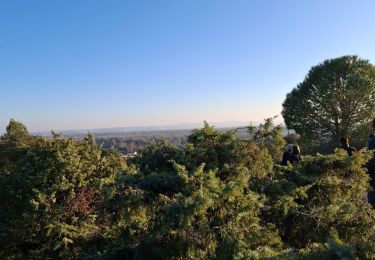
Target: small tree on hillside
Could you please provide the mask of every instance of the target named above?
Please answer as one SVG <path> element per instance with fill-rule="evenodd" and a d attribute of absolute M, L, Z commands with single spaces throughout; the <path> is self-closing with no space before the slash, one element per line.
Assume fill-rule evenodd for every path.
<path fill-rule="evenodd" d="M 301 83 L 288 94 L 283 104 L 282 114 L 286 124 L 289 129 L 293 129 L 303 137 L 300 139 L 306 143 L 310 140 L 317 139 L 326 144 L 326 148 L 331 148 L 336 145 L 341 136 L 357 136 L 360 134 L 365 138 L 368 134 L 362 129 L 366 127 L 370 130 L 370 122 L 375 113 L 375 67 L 366 60 L 361 59 L 356 56 L 344 56 L 334 59 L 329 59 L 318 65 L 311 68 L 304 81 Z"/>

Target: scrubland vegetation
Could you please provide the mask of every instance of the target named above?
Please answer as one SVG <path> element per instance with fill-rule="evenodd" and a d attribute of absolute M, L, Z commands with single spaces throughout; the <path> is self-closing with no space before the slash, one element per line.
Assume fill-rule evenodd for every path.
<path fill-rule="evenodd" d="M 192 131 L 187 138 L 151 143 L 134 158 L 125 160 L 118 151 L 109 148 L 117 144 L 103 138 L 98 146 L 92 134 L 80 139 L 69 138 L 53 133 L 52 137 L 32 136 L 22 123 L 11 120 L 4 135 L 0 139 L 0 259 L 375 259 L 375 211 L 367 201 L 370 179 L 367 169 L 375 165 L 373 151 L 365 149 L 350 157 L 345 149 L 336 149 L 339 137 L 348 136 L 359 149 L 365 147 L 375 113 L 375 68 L 367 61 L 354 56 L 343 56 L 312 67 L 305 80 L 287 95 L 282 112 L 286 126 L 297 131 L 289 136 L 283 136 L 280 126 L 275 126 L 270 118 L 258 127 L 220 131 L 205 123 L 203 128 Z M 286 142 L 301 144 L 303 156 L 301 162 L 281 167 L 280 162 Z"/>
<path fill-rule="evenodd" d="M 364 149 L 356 157 L 348 157 L 345 151 L 337 150 L 334 154 L 324 155 L 304 156 L 300 164 L 285 166 L 278 165 L 285 142 L 279 127 L 272 126 L 272 120 L 267 120 L 259 128 L 249 127 L 247 140 L 238 139 L 234 131 L 217 131 L 206 123 L 202 129 L 196 130 L 189 136 L 185 147 L 176 147 L 166 143 L 150 145 L 136 158 L 125 162 L 115 150 L 104 150 L 95 144 L 94 138 L 90 136 L 82 140 L 61 137 L 57 133 L 51 138 L 31 136 L 24 125 L 12 120 L 0 141 L 0 258 L 5 259 L 246 259 L 268 259 L 272 258 L 291 259 L 305 258 L 312 259 L 375 259 L 375 212 L 366 200 L 366 192 L 369 186 L 369 178 L 364 164 L 373 155 Z"/>

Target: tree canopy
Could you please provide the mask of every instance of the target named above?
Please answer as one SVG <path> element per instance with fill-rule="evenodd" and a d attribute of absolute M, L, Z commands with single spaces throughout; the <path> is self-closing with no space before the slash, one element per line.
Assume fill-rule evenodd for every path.
<path fill-rule="evenodd" d="M 92 135 L 82 140 L 76 140 L 55 134 L 52 138 L 44 138 L 30 135 L 22 124 L 12 120 L 7 133 L 0 138 L 0 258 L 5 259 L 267 259 L 271 258 L 292 259 L 304 258 L 313 259 L 368 259 L 375 258 L 375 212 L 364 198 L 369 185 L 369 178 L 363 165 L 372 155 L 365 150 L 355 157 L 348 157 L 345 151 L 338 151 L 332 155 L 305 156 L 299 165 L 280 166 L 278 157 L 284 143 L 280 138 L 280 129 L 272 126 L 272 120 L 267 120 L 262 126 L 248 128 L 249 138 L 242 140 L 236 137 L 235 130 L 224 132 L 205 124 L 203 128 L 193 131 L 186 147 L 176 147 L 165 142 L 151 144 L 136 158 L 125 161 L 113 150 L 104 150 L 96 145 Z"/>
<path fill-rule="evenodd" d="M 303 82 L 302 82 L 287 95 L 283 105 L 282 113 L 286 125 L 289 129 L 293 129 L 302 136 L 301 141 L 307 143 L 310 141 L 325 145 L 328 149 L 336 146 L 341 136 L 353 137 L 352 139 L 356 141 L 357 145 L 362 145 L 370 129 L 370 122 L 373 118 L 375 114 L 375 67 L 366 60 L 361 59 L 356 56 L 343 56 L 338 58 L 325 60 L 324 62 L 311 68 Z"/>

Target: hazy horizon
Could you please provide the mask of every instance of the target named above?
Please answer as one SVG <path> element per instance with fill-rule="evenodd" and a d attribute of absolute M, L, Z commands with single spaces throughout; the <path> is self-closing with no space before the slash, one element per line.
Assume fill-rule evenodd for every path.
<path fill-rule="evenodd" d="M 124 132 L 141 131 L 147 131 L 180 130 L 188 130 L 196 128 L 200 128 L 204 126 L 204 121 L 200 122 L 184 122 L 172 124 L 158 125 L 144 125 L 122 126 L 113 126 L 98 128 L 86 128 L 78 129 L 80 128 L 66 129 L 47 129 L 40 131 L 30 131 L 34 134 L 48 134 L 52 131 L 64 133 L 76 133 L 80 132 L 85 133 L 93 131 L 105 132 L 107 130 L 118 132 L 122 132 L 124 129 Z M 211 122 L 207 121 L 208 123 L 216 128 L 226 128 L 252 125 L 259 125 L 262 121 L 248 121 L 250 122 L 242 121 L 231 121 L 215 122 Z M 283 123 L 276 119 L 275 122 L 277 125 Z M 0 132 L 1 133 L 5 132 L 5 129 Z"/>
<path fill-rule="evenodd" d="M 239 121 L 245 122 L 258 121 L 281 114 L 281 106 L 286 94 L 302 81 L 310 68 L 326 59 L 352 54 L 356 54 L 375 63 L 375 37 L 373 33 L 375 2 L 371 1 L 266 1 L 165 1 L 142 0 L 138 1 L 63 1 L 11 1 L 0 4 L 0 30 L 2 34 L 0 41 L 1 96 L 0 109 L 0 133 L 4 131 L 11 118 L 21 121 L 33 132 L 56 130 L 92 129 L 122 127 L 159 126 L 189 123 Z"/>

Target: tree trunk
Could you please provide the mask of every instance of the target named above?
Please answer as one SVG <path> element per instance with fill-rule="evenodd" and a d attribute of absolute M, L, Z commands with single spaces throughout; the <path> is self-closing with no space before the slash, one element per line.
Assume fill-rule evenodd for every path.
<path fill-rule="evenodd" d="M 339 121 L 337 116 L 335 119 L 335 127 L 336 137 L 336 141 L 338 141 L 341 137 L 342 133 L 341 132 Z"/>

